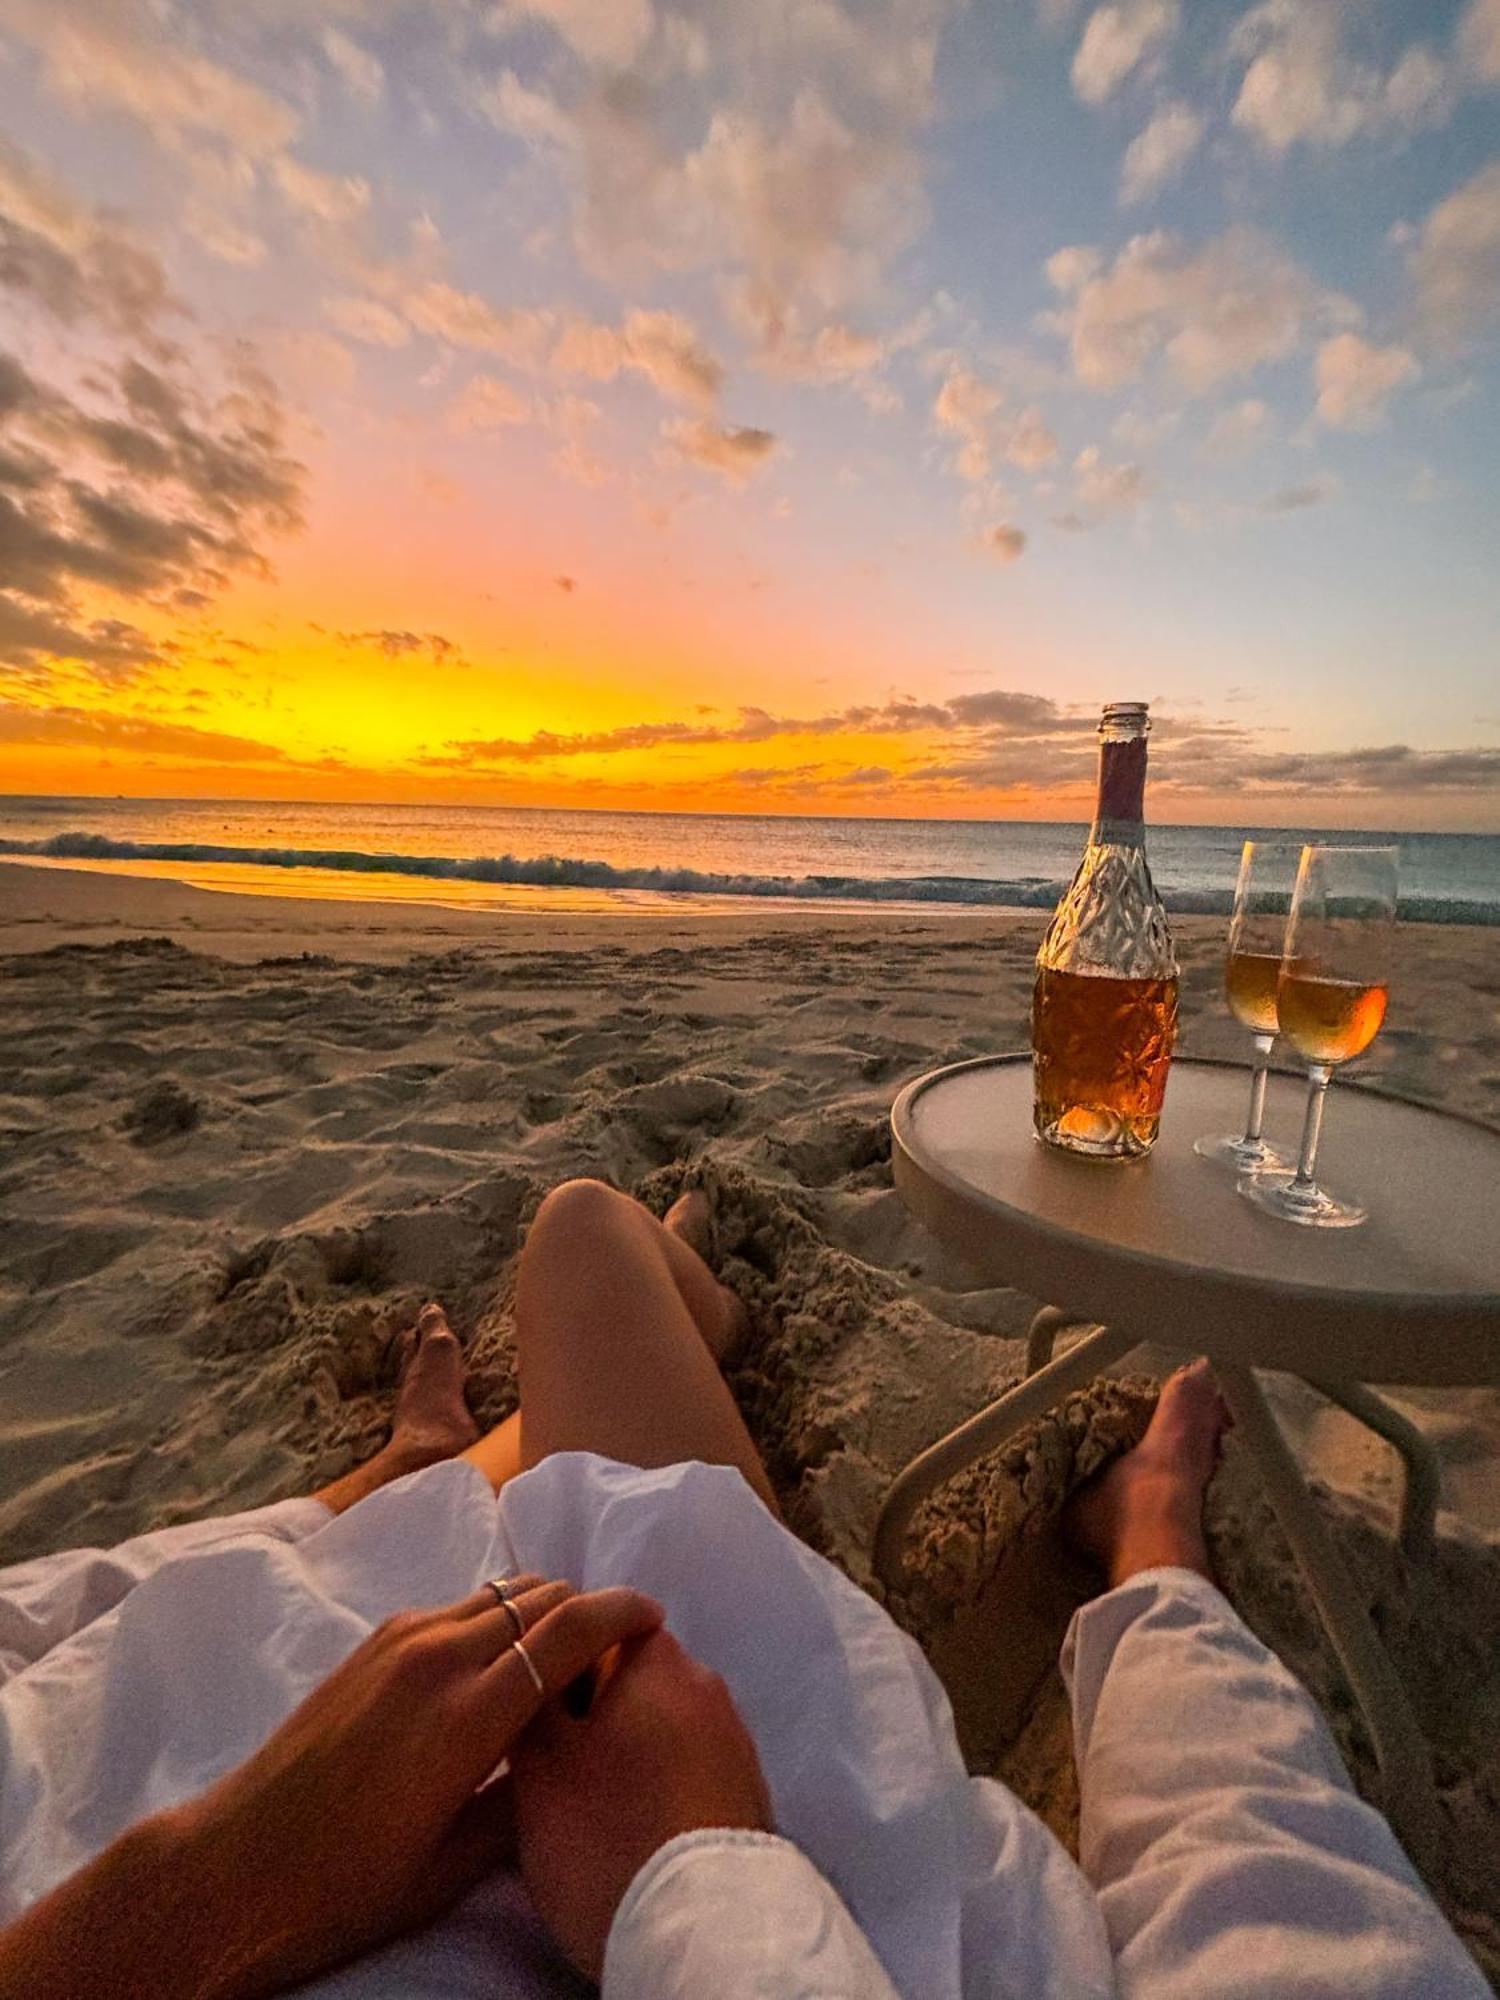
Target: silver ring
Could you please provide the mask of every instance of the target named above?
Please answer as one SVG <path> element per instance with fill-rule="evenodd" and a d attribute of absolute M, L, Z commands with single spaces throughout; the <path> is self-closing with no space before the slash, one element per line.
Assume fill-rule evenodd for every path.
<path fill-rule="evenodd" d="M 491 1591 L 500 1605 L 509 1607 L 514 1580 L 508 1577 L 486 1579 L 483 1587 Z"/>
<path fill-rule="evenodd" d="M 543 1679 L 523 1641 L 519 1637 L 513 1644 L 511 1651 L 520 1658 L 528 1673 L 538 1695 L 545 1698 L 547 1690 Z"/>
<path fill-rule="evenodd" d="M 515 1630 L 515 1643 L 519 1643 L 527 1629 L 525 1618 L 518 1602 L 507 1598 L 502 1600 L 501 1608 L 506 1612 Z"/>

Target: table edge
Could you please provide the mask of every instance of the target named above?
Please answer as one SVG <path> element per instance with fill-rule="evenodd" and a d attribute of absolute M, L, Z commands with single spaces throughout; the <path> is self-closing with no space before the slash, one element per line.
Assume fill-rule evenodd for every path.
<path fill-rule="evenodd" d="M 1325 1308 L 1333 1304 L 1368 1320 L 1395 1312 L 1404 1318 L 1426 1312 L 1456 1322 L 1500 1314 L 1500 1292 L 1347 1291 L 1305 1281 L 1247 1277 L 1238 1273 L 1209 1270 L 1124 1246 L 1108 1245 L 1106 1253 L 1112 1262 L 1233 1296 L 1252 1293 Z M 914 1173 L 938 1184 L 950 1194 L 978 1204 L 1010 1228 L 1034 1237 L 1062 1252 L 1095 1256 L 1100 1239 L 1044 1220 L 984 1192 L 925 1160 L 911 1145 L 911 1124 L 917 1099 L 940 1082 L 967 1071 L 1031 1062 L 1029 1049 L 966 1059 L 923 1074 L 905 1085 L 894 1100 L 890 1116 L 893 1145 Z M 1421 1100 L 1355 1083 L 1341 1086 L 1471 1126 L 1500 1141 L 1500 1128 L 1467 1112 L 1452 1112 Z M 1192 1067 L 1240 1070 L 1247 1065 L 1220 1058 L 1175 1058 Z"/>

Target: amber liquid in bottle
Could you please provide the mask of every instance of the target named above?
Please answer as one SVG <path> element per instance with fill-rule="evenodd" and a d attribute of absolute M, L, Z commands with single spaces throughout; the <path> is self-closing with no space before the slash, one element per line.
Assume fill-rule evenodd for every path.
<path fill-rule="evenodd" d="M 1101 728 L 1099 803 L 1090 841 L 1075 879 L 1059 905 L 1038 954 L 1032 1017 L 1035 1130 L 1042 1141 L 1095 1160 L 1129 1160 L 1147 1154 L 1157 1137 L 1176 1029 L 1179 975 L 1164 912 L 1145 861 L 1143 817 L 1147 716 L 1142 704 L 1115 704 L 1105 710 Z"/>

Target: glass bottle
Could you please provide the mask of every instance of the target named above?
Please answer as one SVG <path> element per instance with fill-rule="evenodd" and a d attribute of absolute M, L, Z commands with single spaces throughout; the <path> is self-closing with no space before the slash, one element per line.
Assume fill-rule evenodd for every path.
<path fill-rule="evenodd" d="M 1090 839 L 1077 874 L 1057 908 L 1038 953 L 1032 1017 L 1035 1133 L 1049 1144 L 1094 1160 L 1128 1160 L 1146 1155 L 1156 1140 L 1176 1027 L 1179 973 L 1165 912 L 1145 859 L 1143 808 L 1149 721 L 1144 703 L 1111 703 L 1101 718 L 1098 802 Z"/>

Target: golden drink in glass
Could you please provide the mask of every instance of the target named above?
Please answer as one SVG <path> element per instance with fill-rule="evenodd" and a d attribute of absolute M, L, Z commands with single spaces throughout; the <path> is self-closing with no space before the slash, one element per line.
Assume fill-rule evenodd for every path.
<path fill-rule="evenodd" d="M 1389 965 L 1397 904 L 1398 848 L 1309 845 L 1303 851 L 1287 926 L 1278 992 L 1281 1029 L 1309 1063 L 1309 1088 L 1297 1171 L 1265 1174 L 1241 1183 L 1240 1193 L 1273 1216 L 1307 1226 L 1331 1228 L 1354 1227 L 1367 1219 L 1367 1210 L 1320 1187 L 1314 1175 L 1325 1101 L 1335 1066 L 1364 1052 L 1383 1024 L 1388 1000 Z"/>
<path fill-rule="evenodd" d="M 1262 1131 L 1269 1063 L 1278 1029 L 1278 989 L 1285 927 L 1302 844 L 1254 839 L 1244 842 L 1236 885 L 1225 966 L 1225 992 L 1233 1017 L 1254 1036 L 1250 1101 L 1244 1133 L 1200 1137 L 1193 1148 L 1200 1156 L 1244 1175 L 1282 1168 L 1290 1163 L 1264 1139 Z"/>

